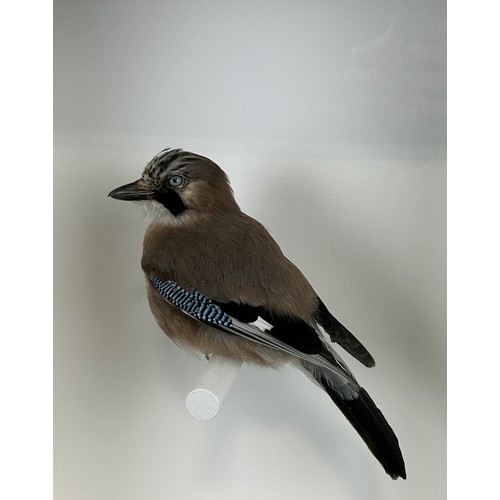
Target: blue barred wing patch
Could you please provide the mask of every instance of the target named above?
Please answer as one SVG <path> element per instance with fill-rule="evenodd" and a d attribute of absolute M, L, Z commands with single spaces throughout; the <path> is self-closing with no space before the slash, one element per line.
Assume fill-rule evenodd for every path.
<path fill-rule="evenodd" d="M 181 287 L 178 283 L 173 280 L 163 280 L 151 273 L 150 278 L 155 288 L 167 301 L 176 306 L 189 315 L 205 322 L 217 325 L 228 327 L 232 325 L 231 317 L 226 314 L 220 307 L 211 300 L 194 289 L 190 292 Z"/>

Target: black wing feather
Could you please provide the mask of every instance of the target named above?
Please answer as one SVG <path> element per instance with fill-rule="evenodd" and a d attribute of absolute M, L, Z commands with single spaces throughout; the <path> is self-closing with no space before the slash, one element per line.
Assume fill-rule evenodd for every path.
<path fill-rule="evenodd" d="M 309 354 L 318 354 L 324 352 L 324 345 L 314 328 L 302 319 L 289 315 L 281 315 L 259 306 L 252 306 L 230 302 L 226 303 L 213 301 L 227 314 L 245 323 L 253 323 L 260 317 L 270 324 L 272 328 L 266 331 L 272 336 L 286 343 L 299 351 Z"/>
<path fill-rule="evenodd" d="M 318 296 L 318 308 L 315 315 L 316 320 L 324 329 L 328 334 L 333 342 L 337 343 L 345 350 L 363 364 L 368 367 L 372 367 L 375 366 L 375 361 L 372 356 L 356 337 L 333 316 Z"/>

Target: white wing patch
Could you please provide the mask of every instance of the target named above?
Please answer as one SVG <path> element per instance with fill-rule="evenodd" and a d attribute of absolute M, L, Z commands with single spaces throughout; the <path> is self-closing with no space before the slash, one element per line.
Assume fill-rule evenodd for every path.
<path fill-rule="evenodd" d="M 266 332 L 270 331 L 273 327 L 273 325 L 269 324 L 269 323 L 259 316 L 257 320 L 255 322 L 249 323 L 249 324 L 254 326 L 260 329 L 261 331 Z"/>

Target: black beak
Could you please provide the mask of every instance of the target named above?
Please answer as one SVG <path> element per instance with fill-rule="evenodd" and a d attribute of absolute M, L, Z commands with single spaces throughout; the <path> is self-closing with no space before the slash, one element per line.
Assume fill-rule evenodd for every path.
<path fill-rule="evenodd" d="M 153 199 L 153 192 L 145 182 L 142 178 L 136 181 L 117 188 L 111 191 L 107 196 L 120 200 L 130 201 L 149 200 Z"/>

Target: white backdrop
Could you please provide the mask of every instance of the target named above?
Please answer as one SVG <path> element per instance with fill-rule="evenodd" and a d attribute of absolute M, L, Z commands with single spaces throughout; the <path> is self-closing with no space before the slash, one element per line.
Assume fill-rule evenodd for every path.
<path fill-rule="evenodd" d="M 267 2 L 94 0 L 85 2 L 55 0 L 55 238 L 55 495 L 56 499 L 237 500 L 318 498 L 434 500 L 445 498 L 446 463 L 445 208 L 445 3 L 441 1 L 313 1 Z M 378 363 L 371 371 L 345 355 L 352 369 L 385 414 L 398 435 L 407 464 L 408 481 L 391 481 L 325 394 L 291 368 L 276 372 L 244 367 L 216 420 L 195 422 L 184 409 L 184 399 L 205 362 L 179 350 L 158 328 L 148 309 L 140 266 L 142 236 L 147 223 L 134 205 L 106 198 L 111 189 L 138 178 L 146 162 L 164 147 L 181 147 L 211 157 L 228 173 L 241 208 L 266 225 L 289 258 L 299 266 L 334 313 L 363 341 Z"/>

